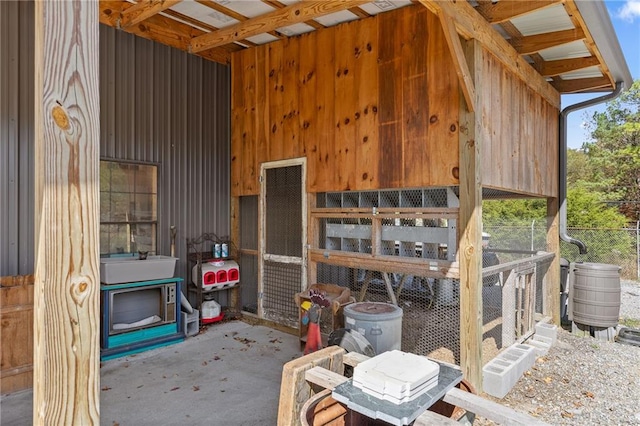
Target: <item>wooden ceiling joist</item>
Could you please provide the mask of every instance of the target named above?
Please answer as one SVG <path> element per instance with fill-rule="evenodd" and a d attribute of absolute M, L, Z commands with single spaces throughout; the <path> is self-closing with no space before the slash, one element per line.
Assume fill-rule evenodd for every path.
<path fill-rule="evenodd" d="M 277 29 L 281 27 L 303 22 L 317 17 L 347 9 L 368 2 L 367 0 L 337 0 L 333 1 L 312 1 L 292 4 L 286 7 L 226 28 L 194 38 L 191 43 L 191 51 L 195 53 L 216 47 L 242 39 Z"/>
<path fill-rule="evenodd" d="M 524 55 L 532 54 L 550 48 L 558 46 L 585 38 L 585 34 L 581 28 L 571 29 L 523 37 L 518 39 L 512 39 L 510 42 L 519 54 Z"/>
<path fill-rule="evenodd" d="M 589 90 L 591 91 L 602 88 L 606 88 L 611 86 L 611 80 L 607 77 L 597 77 L 593 78 L 576 79 L 566 80 L 557 80 L 552 83 L 560 93 L 575 93 Z"/>
<path fill-rule="evenodd" d="M 119 24 L 120 28 L 125 29 L 141 22 L 181 2 L 183 0 L 143 0 L 145 1 L 140 1 L 123 12 Z"/>
<path fill-rule="evenodd" d="M 276 0 L 262 0 L 262 2 L 276 9 L 281 9 L 286 7 L 286 4 L 280 2 Z M 303 23 L 313 27 L 315 29 L 325 28 L 325 26 L 314 20 L 308 20 Z"/>
<path fill-rule="evenodd" d="M 240 22 L 244 22 L 250 19 L 248 17 L 237 12 L 232 9 L 223 6 L 219 3 L 215 1 L 211 0 L 194 0 L 204 6 L 214 10 L 226 16 L 228 16 Z M 283 35 L 275 31 L 271 30 L 272 31 L 266 31 L 268 34 L 279 39 L 284 37 Z"/>
<path fill-rule="evenodd" d="M 539 66 L 539 72 L 546 77 L 552 77 L 586 68 L 599 65 L 600 63 L 596 57 L 586 57 L 582 58 L 548 61 L 542 62 Z"/>
<path fill-rule="evenodd" d="M 502 0 L 498 1 L 483 1 L 475 8 L 488 22 L 492 24 L 504 22 L 525 14 L 560 3 L 560 0 Z"/>
<path fill-rule="evenodd" d="M 168 17 L 157 14 L 136 25 L 131 26 L 123 30 L 125 31 L 147 39 L 155 41 L 181 50 L 188 51 L 191 39 L 206 33 L 189 25 L 177 21 Z M 116 1 L 99 1 L 99 19 L 101 23 L 117 28 L 117 22 L 119 22 L 122 14 L 129 8 L 135 6 L 129 2 Z M 230 62 L 230 53 L 242 49 L 242 47 L 234 44 L 231 44 L 217 48 L 199 52 L 198 55 L 206 59 L 225 64 Z"/>
<path fill-rule="evenodd" d="M 525 59 L 521 57 L 505 39 L 500 36 L 497 32 L 467 1 L 440 0 L 417 0 L 434 13 L 439 16 L 443 10 L 454 22 L 457 32 L 466 39 L 475 38 L 509 70 L 525 82 L 551 104 L 555 107 L 560 108 L 560 95 Z"/>

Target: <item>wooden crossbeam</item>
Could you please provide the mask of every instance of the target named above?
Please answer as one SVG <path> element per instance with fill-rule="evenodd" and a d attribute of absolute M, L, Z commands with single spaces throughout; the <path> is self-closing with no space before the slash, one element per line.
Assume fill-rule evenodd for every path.
<path fill-rule="evenodd" d="M 580 58 L 548 61 L 542 62 L 539 66 L 539 70 L 542 75 L 546 77 L 554 76 L 575 71 L 593 66 L 598 66 L 600 63 L 597 57 L 586 57 L 584 58 Z"/>
<path fill-rule="evenodd" d="M 208 33 L 193 39 L 191 43 L 191 51 L 195 53 L 246 38 L 277 29 L 281 27 L 303 22 L 317 17 L 347 9 L 368 2 L 364 0 L 336 0 L 334 1 L 313 1 L 296 3 L 286 7 L 231 26 L 212 33 Z"/>
<path fill-rule="evenodd" d="M 593 78 L 587 78 L 567 80 L 562 80 L 554 81 L 553 84 L 560 93 L 573 93 L 596 89 L 609 87 L 611 86 L 611 82 L 608 77 L 595 77 Z"/>
<path fill-rule="evenodd" d="M 119 23 L 120 28 L 124 29 L 137 24 L 181 2 L 183 0 L 143 0 L 145 1 L 140 1 L 122 13 L 122 17 Z"/>
<path fill-rule="evenodd" d="M 276 0 L 262 0 L 262 2 L 276 9 L 281 9 L 286 7 L 286 4 L 280 2 Z M 313 27 L 314 29 L 318 29 L 325 28 L 325 26 L 316 21 L 311 19 L 304 22 L 306 24 Z"/>
<path fill-rule="evenodd" d="M 241 14 L 232 9 L 228 8 L 213 0 L 194 0 L 202 5 L 218 12 L 226 16 L 228 16 L 240 22 L 244 22 L 250 19 L 246 16 Z M 267 31 L 266 33 L 270 35 L 279 39 L 283 37 L 281 34 L 275 31 Z"/>
<path fill-rule="evenodd" d="M 512 39 L 510 43 L 518 54 L 526 55 L 538 52 L 550 48 L 586 38 L 582 28 L 573 29 L 558 31 L 523 37 L 518 39 Z"/>
<path fill-rule="evenodd" d="M 504 22 L 525 14 L 560 3 L 560 0 L 519 0 L 515 1 L 511 0 L 501 0 L 497 2 L 489 1 L 482 2 L 475 8 L 486 20 L 492 24 Z"/>

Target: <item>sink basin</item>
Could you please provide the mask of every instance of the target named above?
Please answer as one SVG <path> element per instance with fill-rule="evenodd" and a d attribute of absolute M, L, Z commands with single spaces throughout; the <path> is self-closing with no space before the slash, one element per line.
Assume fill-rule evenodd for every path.
<path fill-rule="evenodd" d="M 140 260 L 136 257 L 100 258 L 100 279 L 103 284 L 114 284 L 164 279 L 173 277 L 177 258 L 168 256 L 157 255 L 155 256 L 149 256 L 144 260 Z"/>

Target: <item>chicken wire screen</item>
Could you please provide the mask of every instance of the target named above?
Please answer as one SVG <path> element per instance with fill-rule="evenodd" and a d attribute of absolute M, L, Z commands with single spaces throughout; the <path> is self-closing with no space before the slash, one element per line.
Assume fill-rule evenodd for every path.
<path fill-rule="evenodd" d="M 264 263 L 264 290 L 262 302 L 264 318 L 275 322 L 295 328 L 298 328 L 298 308 L 295 302 L 295 294 L 301 291 L 301 265 L 288 264 L 266 261 Z"/>
<path fill-rule="evenodd" d="M 290 166 L 266 170 L 266 209 L 265 213 L 266 241 L 266 252 L 271 254 L 302 257 L 302 183 L 302 166 Z"/>
<path fill-rule="evenodd" d="M 446 279 L 436 279 L 396 273 L 386 273 L 388 279 L 397 298 L 398 306 L 403 310 L 401 345 L 403 351 L 429 356 L 443 361 L 460 364 L 459 342 L 459 287 L 458 280 Z M 318 282 L 336 284 L 349 288 L 357 302 L 365 301 L 390 303 L 390 297 L 385 285 L 385 272 L 359 269 L 320 263 L 317 268 Z"/>
<path fill-rule="evenodd" d="M 400 265 L 403 258 L 454 260 L 457 242 L 456 216 L 439 217 L 433 214 L 434 208 L 444 210 L 458 207 L 458 199 L 453 188 L 420 188 L 415 189 L 322 193 L 317 195 L 316 206 L 320 209 L 331 209 L 344 214 L 326 214 L 318 220 L 318 249 L 397 257 Z M 439 279 L 397 272 L 387 272 L 333 265 L 329 261 L 317 264 L 317 282 L 337 284 L 349 288 L 357 301 L 391 302 L 394 297 L 403 312 L 401 345 L 403 350 L 454 363 L 460 363 L 459 338 L 459 281 L 454 279 Z M 378 242 L 372 234 L 376 225 L 379 232 Z M 389 285 L 393 296 L 387 290 Z M 352 214 L 357 210 L 357 218 Z"/>

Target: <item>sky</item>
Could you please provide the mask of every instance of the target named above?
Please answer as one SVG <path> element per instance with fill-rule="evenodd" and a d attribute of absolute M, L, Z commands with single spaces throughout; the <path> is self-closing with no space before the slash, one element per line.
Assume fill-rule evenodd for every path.
<path fill-rule="evenodd" d="M 640 79 L 640 0 L 611 0 L 605 2 L 620 45 L 633 79 Z M 588 130 L 585 126 L 594 112 L 604 110 L 604 104 L 573 112 L 568 116 L 567 131 L 567 144 L 569 148 L 579 149 L 583 143 L 589 140 Z M 562 95 L 562 108 L 585 100 L 603 95 L 603 93 L 584 95 Z"/>

